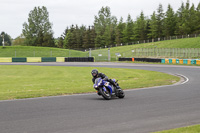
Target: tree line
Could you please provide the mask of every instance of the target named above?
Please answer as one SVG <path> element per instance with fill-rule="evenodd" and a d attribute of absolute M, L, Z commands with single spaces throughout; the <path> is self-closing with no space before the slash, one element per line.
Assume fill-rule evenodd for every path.
<path fill-rule="evenodd" d="M 58 47 L 65 48 L 86 48 L 103 47 L 107 47 L 114 44 L 129 43 L 136 41 L 151 39 L 157 38 L 174 36 L 181 35 L 195 34 L 200 33 L 200 2 L 196 8 L 194 4 L 190 5 L 189 1 L 186 3 L 182 3 L 181 7 L 175 12 L 170 4 L 169 4 L 166 12 L 164 12 L 162 4 L 160 4 L 156 11 L 154 11 L 150 18 L 144 15 L 143 10 L 134 22 L 133 18 L 132 20 L 130 13 L 128 16 L 126 21 L 124 22 L 122 16 L 118 22 L 116 17 L 111 15 L 110 7 L 102 7 L 96 16 L 95 15 L 94 25 L 88 27 L 84 26 L 78 27 L 78 25 L 74 26 L 74 25 L 66 29 L 62 36 L 58 38 Z"/>
<path fill-rule="evenodd" d="M 125 22 L 122 17 L 118 21 L 117 17 L 112 15 L 110 7 L 102 7 L 94 18 L 94 23 L 90 26 L 86 26 L 84 25 L 80 26 L 73 24 L 65 29 L 63 34 L 59 37 L 55 39 L 53 36 L 52 25 L 49 21 L 49 14 L 46 7 L 35 7 L 29 14 L 28 23 L 25 22 L 23 25 L 23 34 L 15 40 L 15 44 L 22 43 L 28 46 L 43 46 L 65 48 L 75 49 L 101 47 L 108 47 L 113 44 L 130 43 L 135 41 L 151 39 L 165 37 L 200 33 L 200 2 L 196 8 L 194 4 L 190 4 L 189 0 L 185 3 L 182 3 L 178 10 L 176 12 L 169 3 L 166 13 L 164 12 L 162 4 L 159 4 L 157 10 L 153 12 L 151 16 L 146 16 L 142 10 L 138 17 L 134 21 L 129 13 Z"/>

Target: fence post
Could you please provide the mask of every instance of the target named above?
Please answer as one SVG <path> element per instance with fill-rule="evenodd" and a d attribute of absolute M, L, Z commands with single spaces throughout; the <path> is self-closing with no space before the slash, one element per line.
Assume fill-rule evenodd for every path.
<path fill-rule="evenodd" d="M 108 48 L 108 60 L 110 63 L 110 48 Z"/>
<path fill-rule="evenodd" d="M 134 49 L 135 53 L 134 51 L 135 55 L 136 58 L 137 54 L 137 52 L 136 54 L 137 49 L 138 48 Z"/>
<path fill-rule="evenodd" d="M 91 48 L 89 48 L 89 57 L 91 57 Z"/>

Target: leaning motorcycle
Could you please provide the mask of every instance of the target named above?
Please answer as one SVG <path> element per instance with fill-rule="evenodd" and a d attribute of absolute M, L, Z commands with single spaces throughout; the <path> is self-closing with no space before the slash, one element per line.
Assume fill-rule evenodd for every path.
<path fill-rule="evenodd" d="M 109 100 L 113 97 L 124 98 L 125 96 L 124 92 L 121 88 L 120 90 L 116 89 L 117 88 L 110 83 L 111 82 L 104 81 L 104 80 L 100 78 L 96 78 L 95 81 L 94 87 L 97 91 L 97 94 L 102 96 L 104 99 Z M 111 79 L 115 82 L 114 83 L 118 85 L 117 81 L 115 79 Z"/>

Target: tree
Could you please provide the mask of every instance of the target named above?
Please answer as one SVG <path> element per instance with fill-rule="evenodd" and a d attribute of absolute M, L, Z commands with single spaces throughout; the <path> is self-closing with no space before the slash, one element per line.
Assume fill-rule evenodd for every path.
<path fill-rule="evenodd" d="M 71 40 L 73 40 L 72 36 L 72 32 L 70 31 L 69 30 L 65 37 L 64 42 L 64 46 L 62 46 L 66 49 L 68 49 L 72 48 L 71 45 L 73 41 Z"/>
<path fill-rule="evenodd" d="M 197 13 L 196 11 L 197 21 L 199 23 L 196 24 L 195 33 L 200 33 L 200 22 L 199 24 L 200 20 L 200 1 L 196 9 Z"/>
<path fill-rule="evenodd" d="M 146 35 L 147 29 L 146 30 L 147 26 L 147 22 L 143 12 L 143 10 L 140 15 L 141 16 L 137 18 L 134 29 L 134 40 L 145 40 L 146 39 Z"/>
<path fill-rule="evenodd" d="M 25 37 L 25 44 L 29 46 L 55 46 L 55 43 L 51 40 L 55 39 L 53 37 L 52 25 L 49 21 L 49 14 L 46 7 L 42 6 L 41 8 L 39 7 L 35 7 L 29 14 L 28 23 L 25 22 L 23 25 L 23 31 L 22 29 L 23 34 Z M 50 43 L 52 44 L 49 44 Z"/>
<path fill-rule="evenodd" d="M 45 33 L 43 39 L 43 41 L 42 46 L 45 47 L 54 47 L 55 45 L 54 38 L 53 37 L 53 33 Z"/>
<path fill-rule="evenodd" d="M 181 6 L 178 10 L 176 14 L 176 21 L 177 19 L 175 34 L 178 35 L 183 35 L 184 34 L 182 30 L 182 26 L 184 21 L 183 16 L 185 8 L 183 1 L 181 5 Z"/>
<path fill-rule="evenodd" d="M 183 13 L 183 23 L 181 27 L 181 28 L 183 32 L 183 34 L 190 34 L 191 32 L 190 23 L 189 25 L 190 13 L 190 4 L 189 0 L 187 0 L 187 1 L 184 12 Z"/>
<path fill-rule="evenodd" d="M 19 36 L 15 39 L 13 41 L 12 45 L 15 46 L 20 45 L 24 45 L 25 38 L 24 37 L 22 33 L 20 36 Z"/>
<path fill-rule="evenodd" d="M 188 21 L 190 29 L 189 35 L 190 34 L 196 33 L 195 32 L 197 28 L 198 23 L 199 24 L 197 12 L 195 9 L 195 7 L 193 3 L 191 7 L 189 10 L 189 17 Z"/>
<path fill-rule="evenodd" d="M 95 16 L 94 24 L 96 35 L 96 37 L 95 42 L 97 47 L 104 47 L 105 45 L 109 45 L 113 43 L 115 39 L 116 38 L 112 36 L 116 34 L 113 34 L 113 33 L 117 23 L 117 20 L 115 16 L 111 16 L 111 12 L 109 7 L 102 7 L 100 11 L 98 12 L 98 16 Z"/>
<path fill-rule="evenodd" d="M 125 29 L 126 25 L 127 24 L 123 22 L 123 18 L 121 17 L 119 22 L 116 28 L 116 36 L 115 40 L 116 44 L 119 44 L 124 43 L 123 40 L 123 32 Z"/>
<path fill-rule="evenodd" d="M 163 32 L 165 37 L 173 36 L 175 32 L 176 25 L 176 21 L 175 14 L 170 4 L 169 3 L 168 8 L 165 14 L 164 24 L 164 28 Z"/>
<path fill-rule="evenodd" d="M 63 37 L 59 37 L 57 41 L 57 47 L 59 48 L 63 48 L 64 44 L 64 40 Z"/>
<path fill-rule="evenodd" d="M 89 48 L 90 42 L 90 26 L 88 30 L 85 28 L 83 34 L 83 43 L 82 47 L 87 48 Z"/>
<path fill-rule="evenodd" d="M 156 31 L 158 31 L 157 27 L 157 23 L 155 11 L 154 11 L 149 22 L 150 26 L 148 27 L 150 27 L 148 37 L 152 39 L 159 37 L 158 36 L 158 32 Z"/>
<path fill-rule="evenodd" d="M 177 26 L 176 34 L 182 35 L 189 34 L 191 33 L 190 22 L 189 24 L 190 14 L 190 5 L 189 0 L 188 0 L 185 6 L 184 7 L 184 3 L 182 3 L 181 7 L 178 9 L 177 14 L 178 19 Z"/>
<path fill-rule="evenodd" d="M 8 33 L 2 32 L 1 31 L 0 40 L 0 46 L 3 46 L 3 38 L 4 40 L 4 46 L 11 46 L 12 42 L 11 40 L 12 40 L 10 36 L 11 35 L 6 34 Z"/>
<path fill-rule="evenodd" d="M 157 29 L 159 39 L 161 37 L 162 37 L 163 34 L 163 30 L 164 16 L 162 4 L 159 4 L 159 6 L 157 10 L 157 14 L 158 13 L 156 17 L 157 21 Z"/>
<path fill-rule="evenodd" d="M 128 43 L 135 41 L 134 40 L 133 36 L 134 34 L 133 28 L 134 30 L 134 24 L 130 14 L 129 13 L 127 20 L 126 28 L 124 29 L 123 36 L 123 42 Z"/>

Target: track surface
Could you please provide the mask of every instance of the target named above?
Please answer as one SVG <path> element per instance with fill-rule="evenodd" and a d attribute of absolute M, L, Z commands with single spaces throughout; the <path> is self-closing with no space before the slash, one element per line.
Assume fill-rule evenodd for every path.
<path fill-rule="evenodd" d="M 119 68 L 141 69 L 176 74 L 182 74 L 189 78 L 189 82 L 181 85 L 159 87 L 125 91 L 126 95 L 125 99 L 115 99 L 107 101 L 95 94 L 89 94 L 68 96 L 64 96 L 41 98 L 7 101 L 0 101 L 0 132 L 3 133 L 114 133 L 143 133 L 163 130 L 197 124 L 200 124 L 200 67 L 196 67 L 159 65 L 152 65 L 125 63 L 35 63 L 33 64 L 29 63 L 28 65 L 59 66 L 83 66 Z M 7 63 L 13 65 L 19 65 L 20 63 Z M 8 64 L 6 63 L 2 63 L 1 65 Z"/>

